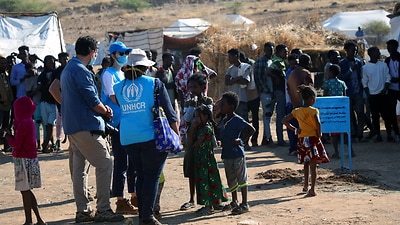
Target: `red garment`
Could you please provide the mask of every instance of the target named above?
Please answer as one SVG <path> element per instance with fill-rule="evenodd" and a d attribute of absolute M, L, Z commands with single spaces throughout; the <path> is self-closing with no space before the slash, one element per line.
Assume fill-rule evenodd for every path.
<path fill-rule="evenodd" d="M 33 101 L 27 96 L 19 97 L 13 104 L 14 110 L 14 136 L 8 136 L 7 140 L 9 144 L 13 149 L 12 155 L 17 158 L 37 158 L 36 140 L 35 127 L 34 122 L 32 118 L 36 107 Z"/>
<path fill-rule="evenodd" d="M 188 55 L 185 60 L 181 68 L 176 75 L 175 79 L 175 83 L 177 87 L 182 93 L 185 101 L 189 99 L 190 95 L 190 93 L 187 86 L 187 82 L 188 80 L 194 73 L 199 72 L 198 68 L 195 65 L 195 61 L 199 58 L 196 56 L 192 55 Z"/>
<path fill-rule="evenodd" d="M 312 160 L 310 159 L 316 159 L 318 164 L 319 163 L 326 163 L 330 162 L 328 155 L 320 139 L 320 138 L 312 136 L 313 137 L 299 137 L 297 143 L 298 162 L 300 163 L 309 162 Z"/>

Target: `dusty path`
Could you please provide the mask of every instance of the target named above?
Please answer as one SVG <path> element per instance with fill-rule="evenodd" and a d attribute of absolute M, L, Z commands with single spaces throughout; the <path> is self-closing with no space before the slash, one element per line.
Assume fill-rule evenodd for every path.
<path fill-rule="evenodd" d="M 295 157 L 287 155 L 287 147 L 268 148 L 264 147 L 257 147 L 247 153 L 247 161 L 249 176 L 249 202 L 251 209 L 249 213 L 237 216 L 230 215 L 226 212 L 218 212 L 206 217 L 196 217 L 193 211 L 178 211 L 180 205 L 188 200 L 188 181 L 183 178 L 182 169 L 183 153 L 176 155 L 170 155 L 165 168 L 166 182 L 162 197 L 162 208 L 163 218 L 161 222 L 168 224 L 184 224 L 235 225 L 242 221 L 256 221 L 262 224 L 400 224 L 400 216 L 398 212 L 400 205 L 400 171 L 397 163 L 400 158 L 400 145 L 392 143 L 355 143 L 354 148 L 358 155 L 353 160 L 353 167 L 354 175 L 341 175 L 339 159 L 327 164 L 320 165 L 316 197 L 306 198 L 300 193 L 302 186 L 301 165 L 295 163 Z M 68 170 L 68 153 L 65 151 L 61 153 L 39 154 L 42 176 L 43 188 L 34 190 L 38 200 L 43 218 L 50 224 L 74 224 L 75 206 L 73 199 L 71 182 Z M 21 197 L 19 192 L 14 191 L 14 183 L 12 158 L 8 155 L 0 157 L 1 184 L 0 203 L 0 225 L 7 225 L 22 224 L 24 220 Z M 94 185 L 94 173 L 92 169 L 89 184 Z M 222 162 L 219 169 L 226 185 Z M 220 150 L 216 150 L 216 157 L 220 162 Z M 137 224 L 137 216 L 128 216 Z M 332 146 L 327 144 L 327 149 L 332 152 Z M 90 189 L 95 194 L 95 186 Z M 111 199 L 113 208 L 115 199 Z M 107 223 L 111 224 L 124 224 L 122 223 Z"/>

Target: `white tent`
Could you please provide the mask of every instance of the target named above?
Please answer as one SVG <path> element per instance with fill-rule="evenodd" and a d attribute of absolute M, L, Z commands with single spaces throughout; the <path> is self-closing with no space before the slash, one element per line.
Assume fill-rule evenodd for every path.
<path fill-rule="evenodd" d="M 228 14 L 230 15 L 225 15 L 223 16 L 224 22 L 225 22 L 229 25 L 237 27 L 241 29 L 245 29 L 247 30 L 251 27 L 255 26 L 255 22 L 241 15 L 237 14 Z"/>
<path fill-rule="evenodd" d="M 175 38 L 189 38 L 194 37 L 200 34 L 206 30 L 210 27 L 210 23 L 202 19 L 198 18 L 191 18 L 187 19 L 179 19 L 169 27 L 164 29 L 164 35 Z"/>
<path fill-rule="evenodd" d="M 65 47 L 61 25 L 56 13 L 52 13 L 48 14 L 31 14 L 28 16 L 23 16 L 15 14 L 0 17 L 0 54 L 7 55 L 13 52 L 18 52 L 18 47 L 25 45 L 30 48 L 30 53 L 38 55 L 42 59 L 47 55 L 52 55 L 56 57 L 61 52 L 65 52 Z"/>
<path fill-rule="evenodd" d="M 391 28 L 392 38 L 398 41 L 399 43 L 400 41 L 400 16 L 397 16 L 392 18 L 391 17 L 390 22 Z"/>
<path fill-rule="evenodd" d="M 339 32 L 346 35 L 351 38 L 355 37 L 355 32 L 357 31 L 358 27 L 362 27 L 363 24 L 373 21 L 380 20 L 385 22 L 389 27 L 390 25 L 388 16 L 389 12 L 382 10 L 370 10 L 368 11 L 344 12 L 337 13 L 330 18 L 322 22 L 323 28 L 330 30 Z"/>

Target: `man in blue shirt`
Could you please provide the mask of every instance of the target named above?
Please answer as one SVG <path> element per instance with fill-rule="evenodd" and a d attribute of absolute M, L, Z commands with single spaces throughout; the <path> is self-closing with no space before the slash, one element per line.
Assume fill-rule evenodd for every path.
<path fill-rule="evenodd" d="M 77 223 L 92 221 L 103 222 L 114 222 L 124 220 L 124 216 L 116 214 L 111 210 L 110 203 L 110 188 L 112 168 L 112 162 L 106 142 L 103 136 L 105 128 L 105 123 L 102 117 L 110 119 L 112 116 L 112 112 L 111 108 L 102 104 L 99 98 L 95 83 L 93 79 L 93 75 L 85 66 L 89 64 L 96 58 L 97 52 L 97 41 L 89 36 L 79 37 L 75 45 L 76 56 L 67 65 L 64 69 L 61 76 L 61 102 L 62 122 L 64 125 L 64 131 L 68 136 L 73 157 L 72 168 L 73 189 L 77 210 L 75 221 Z M 91 208 L 87 193 L 87 175 L 85 172 L 87 162 L 96 167 L 97 210 L 95 216 Z"/>
<path fill-rule="evenodd" d="M 348 89 L 346 94 L 350 99 L 351 129 L 352 136 L 357 137 L 361 142 L 363 139 L 363 133 L 365 113 L 364 112 L 364 103 L 362 83 L 361 81 L 362 77 L 362 68 L 363 64 L 356 56 L 357 49 L 357 45 L 354 41 L 350 40 L 345 42 L 344 47 L 345 52 L 346 50 L 346 57 L 342 59 L 339 63 L 342 72 L 338 75 L 338 79 L 344 81 Z"/>
<path fill-rule="evenodd" d="M 11 85 L 16 87 L 16 93 L 14 93 L 17 99 L 18 98 L 24 96 L 26 96 L 25 84 L 24 80 L 25 81 L 27 73 L 25 69 L 25 63 L 26 65 L 29 61 L 29 47 L 27 46 L 20 46 L 18 49 L 19 53 L 17 57 L 21 59 L 21 63 L 16 64 L 12 67 L 10 77 L 10 81 Z"/>

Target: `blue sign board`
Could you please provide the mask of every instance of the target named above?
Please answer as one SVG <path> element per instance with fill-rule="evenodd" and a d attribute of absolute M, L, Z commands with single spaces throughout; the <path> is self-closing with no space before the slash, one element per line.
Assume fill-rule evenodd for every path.
<path fill-rule="evenodd" d="M 319 113 L 322 129 L 321 127 L 323 133 L 334 133 L 332 132 L 341 133 L 350 133 L 350 106 L 348 97 L 336 96 L 338 97 L 317 97 L 316 103 L 312 106 L 319 109 Z"/>
<path fill-rule="evenodd" d="M 321 129 L 323 133 L 341 133 L 340 149 L 341 163 L 341 168 L 344 169 L 344 133 L 347 133 L 348 139 L 348 148 L 349 166 L 349 170 L 352 174 L 352 164 L 351 153 L 352 147 L 351 141 L 350 118 L 350 102 L 348 97 L 342 96 L 336 96 L 334 97 L 317 97 L 315 103 L 312 107 L 318 108 L 321 124 Z"/>

